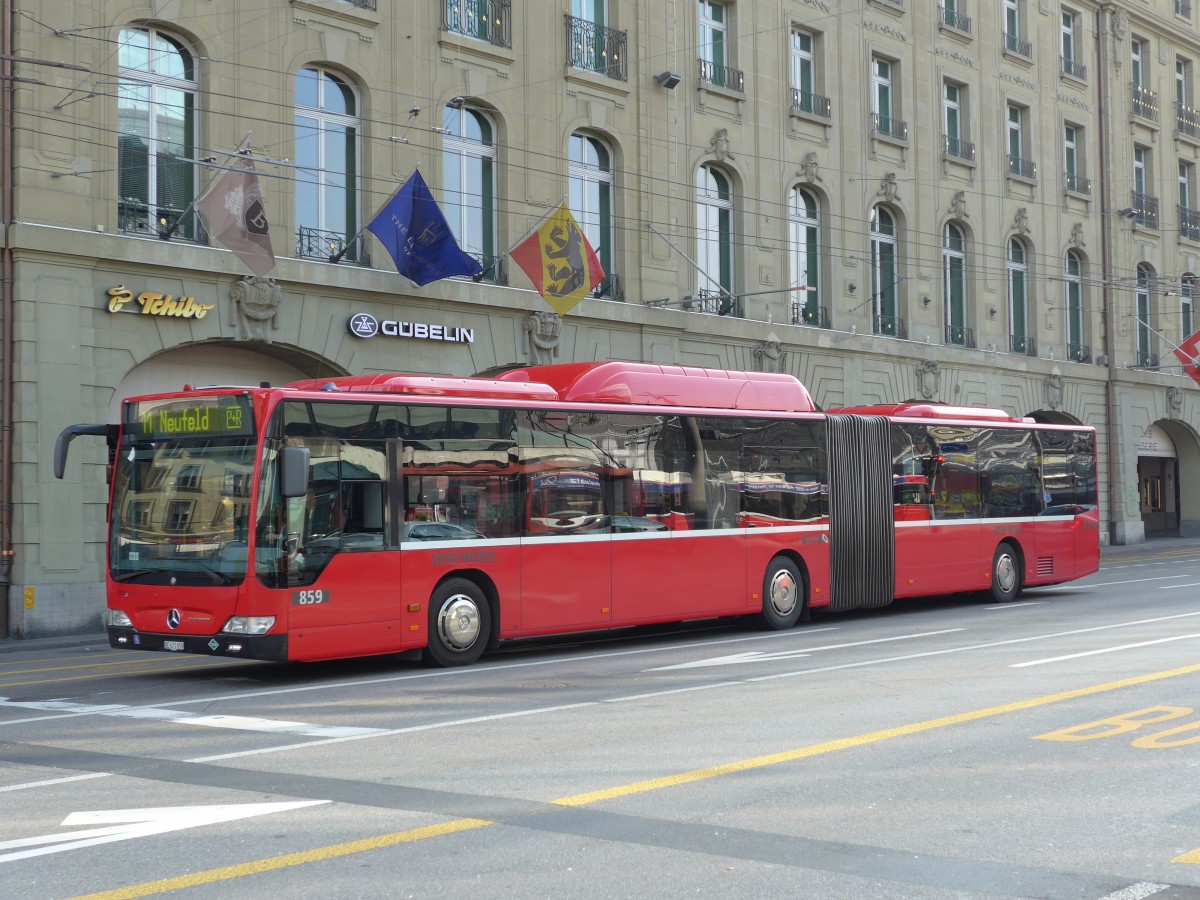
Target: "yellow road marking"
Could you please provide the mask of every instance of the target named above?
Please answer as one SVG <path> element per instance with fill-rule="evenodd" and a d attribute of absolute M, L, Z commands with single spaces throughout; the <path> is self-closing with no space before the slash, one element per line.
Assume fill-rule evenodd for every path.
<path fill-rule="evenodd" d="M 0 677 L 10 677 L 15 675 L 36 674 L 83 669 L 94 669 L 136 665 L 145 666 L 157 663 L 170 664 L 180 668 L 186 663 L 196 660 L 204 659 L 207 657 L 167 657 L 159 659 L 151 658 L 139 658 L 145 655 L 140 653 L 134 656 L 116 661 L 88 663 L 63 666 L 51 666 L 22 669 L 8 669 L 0 664 Z"/>
<path fill-rule="evenodd" d="M 53 684 L 70 681 L 89 680 L 105 677 L 111 677 L 115 674 L 153 674 L 156 670 L 148 666 L 147 668 L 130 670 L 122 673 L 113 673 L 109 672 L 86 675 L 56 678 L 10 682 L 0 682 L 0 688 L 4 688 L 42 684 Z M 228 667 L 229 663 L 244 662 L 243 660 L 228 660 L 223 662 L 174 668 L 176 669 L 165 671 L 197 671 L 208 668 L 217 667 Z"/>
<path fill-rule="evenodd" d="M 1200 664 L 1167 670 L 919 722 L 777 753 L 553 800 L 552 804 L 573 807 L 587 806 L 598 802 L 666 788 L 817 756 L 956 725 L 1200 672 Z M 128 900 L 304 864 L 493 825 L 491 820 L 463 819 L 439 825 L 405 831 L 151 882 L 111 891 L 79 896 L 73 900 Z M 1200 862 L 1200 850 L 1176 858 L 1176 862 Z"/>
<path fill-rule="evenodd" d="M 1172 862 L 1190 864 L 1200 865 L 1200 848 L 1189 852 L 1173 859 Z"/>

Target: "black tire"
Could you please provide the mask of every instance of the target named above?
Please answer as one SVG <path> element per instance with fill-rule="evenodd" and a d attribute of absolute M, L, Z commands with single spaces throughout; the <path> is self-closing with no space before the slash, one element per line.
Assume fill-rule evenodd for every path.
<path fill-rule="evenodd" d="M 1020 557 L 1015 547 L 1010 542 L 1002 542 L 996 548 L 993 559 L 990 592 L 992 599 L 997 602 L 1009 602 L 1016 599 L 1020 593 L 1022 585 L 1021 580 L 1022 571 Z"/>
<path fill-rule="evenodd" d="M 429 601 L 427 660 L 440 667 L 451 667 L 468 665 L 478 660 L 488 644 L 491 634 L 491 609 L 484 593 L 474 582 L 464 578 L 453 578 L 443 582 L 434 592 Z"/>
<path fill-rule="evenodd" d="M 759 621 L 766 629 L 781 630 L 793 627 L 800 621 L 805 611 L 807 599 L 804 582 L 795 563 L 784 557 L 775 557 L 769 564 L 764 575 L 762 605 Z"/>

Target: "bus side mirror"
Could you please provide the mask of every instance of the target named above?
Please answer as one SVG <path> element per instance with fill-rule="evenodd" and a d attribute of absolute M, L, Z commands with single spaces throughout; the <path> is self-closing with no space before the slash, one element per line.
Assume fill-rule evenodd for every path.
<path fill-rule="evenodd" d="M 303 496 L 307 494 L 310 462 L 310 449 L 306 447 L 285 447 L 280 450 L 279 458 L 280 470 L 280 485 L 283 499 Z"/>
<path fill-rule="evenodd" d="M 70 443 L 76 436 L 85 435 L 97 436 L 104 435 L 109 439 L 110 449 L 112 448 L 116 427 L 105 424 L 98 424 L 92 425 L 82 424 L 69 426 L 61 432 L 56 441 L 54 452 L 54 474 L 57 479 L 63 479 L 65 472 L 65 467 Z"/>

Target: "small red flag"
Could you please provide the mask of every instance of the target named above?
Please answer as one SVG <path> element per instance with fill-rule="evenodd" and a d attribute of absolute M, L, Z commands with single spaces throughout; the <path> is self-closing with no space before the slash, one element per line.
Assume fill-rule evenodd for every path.
<path fill-rule="evenodd" d="M 564 202 L 509 254 L 530 279 L 537 291 L 559 315 L 565 315 L 605 279 L 605 274 L 594 249 Z"/>
<path fill-rule="evenodd" d="M 1183 341 L 1181 345 L 1173 351 L 1183 365 L 1184 370 L 1195 382 L 1200 383 L 1200 345 L 1200 329 Z"/>

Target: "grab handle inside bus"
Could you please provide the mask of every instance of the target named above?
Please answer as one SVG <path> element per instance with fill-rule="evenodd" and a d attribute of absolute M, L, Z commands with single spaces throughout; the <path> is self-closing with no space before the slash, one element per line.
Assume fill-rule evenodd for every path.
<path fill-rule="evenodd" d="M 105 424 L 79 424 L 67 427 L 61 432 L 56 441 L 54 455 L 54 474 L 57 479 L 63 479 L 69 446 L 72 440 L 78 435 L 104 436 L 109 437 L 110 446 L 117 426 Z"/>
<path fill-rule="evenodd" d="M 308 490 L 308 485 L 310 462 L 310 447 L 283 447 L 280 452 L 280 488 L 283 498 L 290 498 L 304 496 Z"/>

